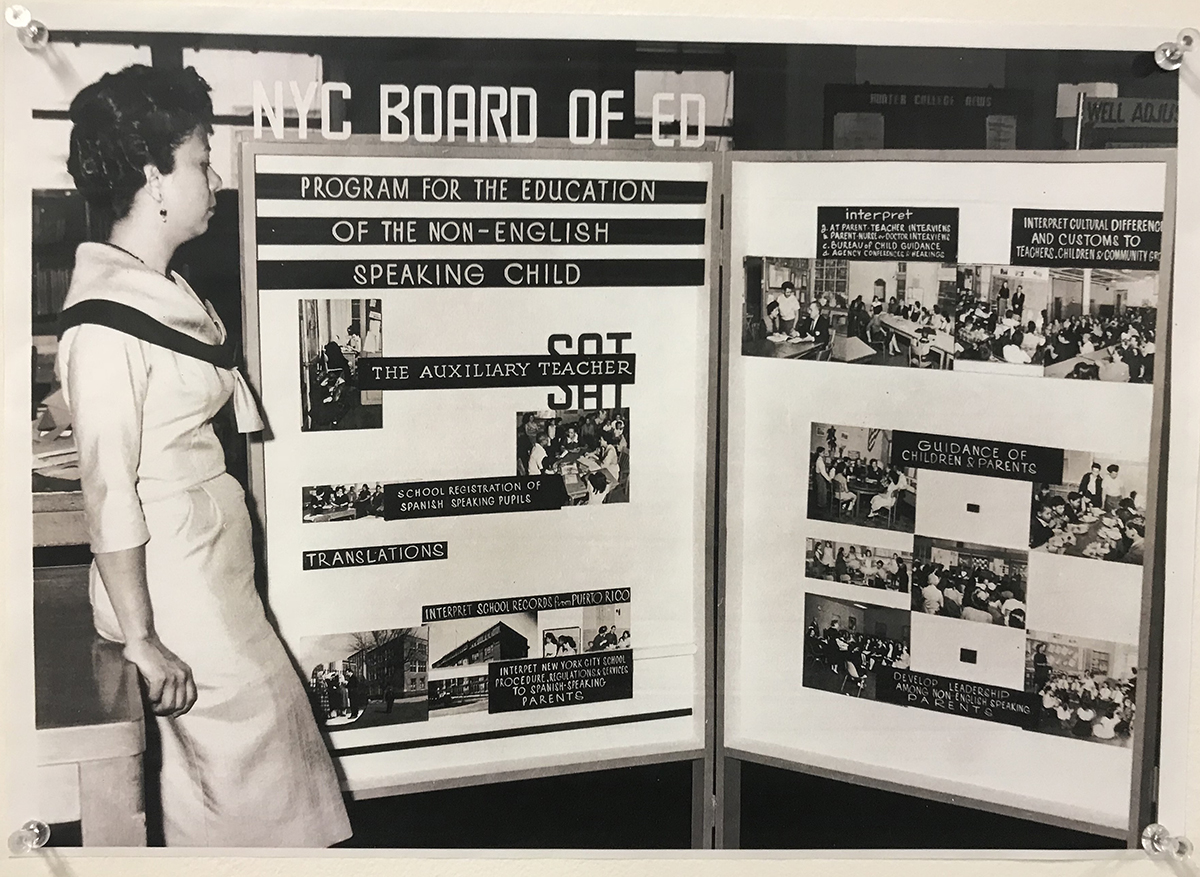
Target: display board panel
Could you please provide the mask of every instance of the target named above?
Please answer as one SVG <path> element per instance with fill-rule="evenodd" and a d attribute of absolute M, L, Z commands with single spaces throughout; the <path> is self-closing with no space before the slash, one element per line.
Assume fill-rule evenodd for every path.
<path fill-rule="evenodd" d="M 704 740 L 710 393 L 710 263 L 713 168 L 712 162 L 570 157 L 542 150 L 535 157 L 460 149 L 451 159 L 352 141 L 339 145 L 247 142 L 243 147 L 242 190 L 248 362 L 270 431 L 252 453 L 251 480 L 263 521 L 268 596 L 281 633 L 292 650 L 350 791 L 366 794 L 607 760 L 700 753 Z"/>
<path fill-rule="evenodd" d="M 729 389 L 724 709 L 726 749 L 873 783 L 1121 834 L 1126 830 L 1139 747 L 1147 661 L 1143 608 L 1154 579 L 1154 520 L 1162 462 L 1157 444 L 1169 277 L 1162 241 L 1168 161 L 1162 154 L 1075 160 L 1036 154 L 1017 161 L 915 154 L 834 158 L 826 153 L 731 163 Z"/>

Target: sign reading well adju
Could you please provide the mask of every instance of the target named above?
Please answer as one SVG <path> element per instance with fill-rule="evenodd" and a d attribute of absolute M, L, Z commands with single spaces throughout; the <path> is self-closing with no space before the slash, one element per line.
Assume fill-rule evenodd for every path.
<path fill-rule="evenodd" d="M 914 261 L 953 262 L 957 260 L 958 231 L 958 208 L 872 207 L 822 207 L 818 209 L 818 258 L 891 261 Z"/>
<path fill-rule="evenodd" d="M 1178 101 L 1169 99 L 1121 98 L 1102 98 L 1084 96 L 1082 104 L 1082 124 L 1096 128 L 1178 128 Z"/>
<path fill-rule="evenodd" d="M 1158 269 L 1162 245 L 1162 212 L 1013 209 L 1010 263 L 1014 265 L 1053 267 L 1086 267 Z"/>

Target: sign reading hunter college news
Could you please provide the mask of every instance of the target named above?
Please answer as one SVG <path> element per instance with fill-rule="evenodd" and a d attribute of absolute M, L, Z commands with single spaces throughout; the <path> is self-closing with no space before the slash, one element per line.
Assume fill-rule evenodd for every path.
<path fill-rule="evenodd" d="M 958 239 L 958 208 L 871 207 L 822 207 L 818 208 L 818 258 L 913 261 L 952 262 L 957 259 Z"/>
<path fill-rule="evenodd" d="M 1158 269 L 1162 246 L 1162 212 L 1132 212 L 1013 209 L 1010 263 L 1014 265 L 1053 267 Z"/>

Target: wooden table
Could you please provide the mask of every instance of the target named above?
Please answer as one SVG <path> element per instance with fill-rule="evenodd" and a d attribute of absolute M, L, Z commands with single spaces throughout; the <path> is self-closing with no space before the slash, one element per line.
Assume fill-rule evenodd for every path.
<path fill-rule="evenodd" d="M 142 758 L 145 748 L 144 715 L 136 668 L 123 658 L 120 646 L 100 638 L 94 631 L 87 593 L 87 567 L 68 566 L 34 569 L 35 699 L 40 818 L 48 822 L 80 822 L 84 846 L 146 846 Z"/>
<path fill-rule="evenodd" d="M 1044 375 L 1048 377 L 1065 378 L 1074 368 L 1077 364 L 1086 362 L 1097 363 L 1104 362 L 1110 358 L 1110 350 L 1106 348 L 1101 348 L 1088 353 L 1080 354 L 1074 357 L 1044 366 Z"/>
<path fill-rule="evenodd" d="M 822 347 L 821 343 L 814 341 L 786 341 L 774 342 L 764 339 L 760 341 L 743 342 L 743 355 L 792 359 L 801 358 Z"/>
<path fill-rule="evenodd" d="M 918 332 L 922 327 L 912 321 L 890 314 L 881 314 L 880 321 L 891 333 L 903 335 L 908 339 L 910 344 L 919 338 Z M 939 360 L 939 368 L 944 369 L 948 367 L 947 363 L 953 360 L 955 353 L 955 340 L 949 333 L 939 331 L 934 334 L 931 345 L 931 352 L 937 353 Z"/>

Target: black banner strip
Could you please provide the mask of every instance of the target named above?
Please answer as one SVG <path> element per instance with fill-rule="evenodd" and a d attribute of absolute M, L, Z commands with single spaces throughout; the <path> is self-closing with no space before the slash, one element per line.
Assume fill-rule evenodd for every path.
<path fill-rule="evenodd" d="M 1015 265 L 1051 267 L 1159 269 L 1161 259 L 1163 214 L 1159 212 L 1137 211 L 1087 211 L 1031 209 L 1013 209 L 1010 245 L 1010 264 Z"/>
<path fill-rule="evenodd" d="M 448 560 L 448 542 L 442 541 L 422 543 L 306 550 L 302 552 L 302 570 L 307 571 L 441 560 Z"/>
<path fill-rule="evenodd" d="M 705 241 L 705 219 L 552 218 L 408 217 L 397 215 L 393 217 L 259 217 L 256 221 L 257 244 L 282 245 L 502 245 L 702 245 Z"/>
<path fill-rule="evenodd" d="M 332 749 L 332 753 L 342 756 L 361 755 L 481 741 L 612 726 L 691 716 L 694 711 L 690 708 L 679 709 L 578 721 L 557 723 L 525 728 L 515 728 L 417 740 L 401 741 Z"/>
<path fill-rule="evenodd" d="M 412 390 L 518 387 L 551 387 L 566 384 L 634 384 L 636 354 L 599 354 L 567 356 L 542 355 L 485 357 L 413 357 L 360 359 L 359 364 L 359 389 Z"/>
<path fill-rule="evenodd" d="M 944 677 L 884 666 L 877 673 L 877 701 L 1015 726 L 1032 731 L 1038 719 L 1039 699 L 1033 694 L 1020 690 Z"/>
<path fill-rule="evenodd" d="M 256 198 L 278 200 L 449 203 L 557 203 L 638 205 L 643 204 L 702 204 L 706 202 L 708 183 L 704 181 L 668 180 L 427 175 L 287 174 L 258 173 L 255 177 Z"/>
<path fill-rule="evenodd" d="M 509 614 L 523 612 L 624 604 L 631 602 L 631 592 L 629 588 L 613 588 L 516 597 L 510 597 L 422 606 L 422 623 L 426 624 L 441 621 Z"/>
<path fill-rule="evenodd" d="M 392 288 L 415 289 L 666 286 L 701 286 L 704 282 L 705 259 L 547 260 L 509 260 L 491 259 L 469 260 L 261 260 L 256 263 L 259 290 L 282 289 L 379 289 Z"/>
<path fill-rule="evenodd" d="M 567 504 L 567 493 L 560 475 L 515 476 L 384 484 L 384 519 L 389 520 L 516 512 L 555 510 Z"/>
<path fill-rule="evenodd" d="M 981 439 L 896 431 L 892 432 L 891 462 L 892 466 L 944 471 L 1047 484 L 1061 484 L 1064 464 L 1064 450 Z"/>

